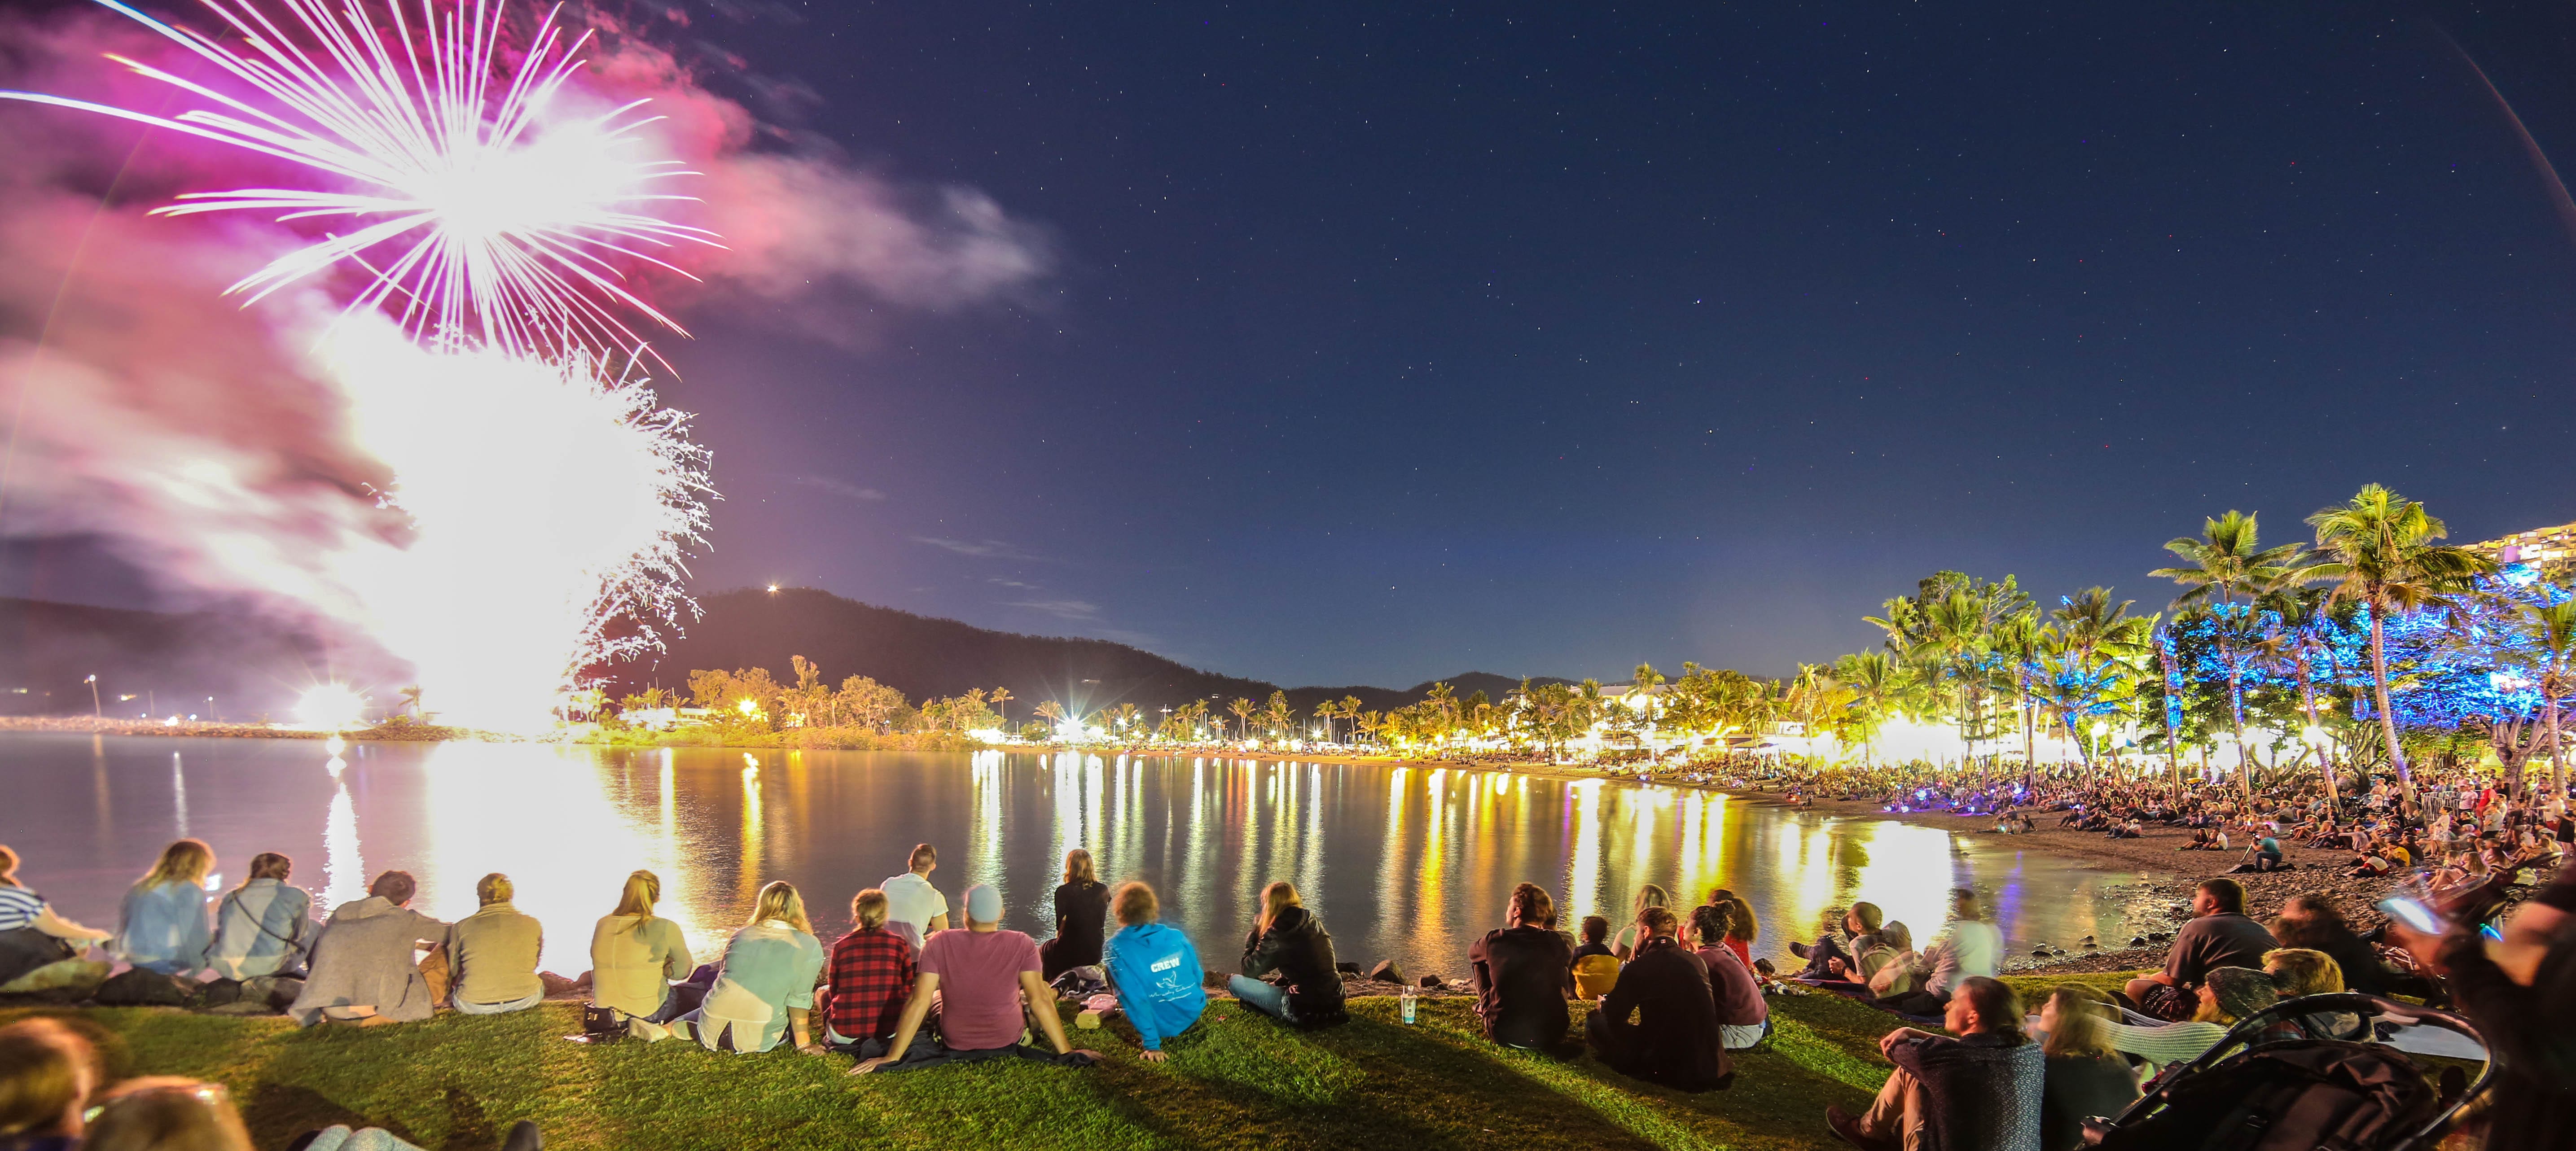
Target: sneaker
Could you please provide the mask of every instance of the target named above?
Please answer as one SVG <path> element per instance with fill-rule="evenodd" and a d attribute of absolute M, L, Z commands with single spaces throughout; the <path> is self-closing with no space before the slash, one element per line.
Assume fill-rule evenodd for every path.
<path fill-rule="evenodd" d="M 672 1030 L 664 1025 L 653 1023 L 641 1017 L 630 1017 L 627 1022 L 628 1034 L 649 1043 L 672 1037 Z"/>
<path fill-rule="evenodd" d="M 1851 1114 L 1838 1106 L 1829 1104 L 1826 1110 L 1826 1124 L 1830 1132 L 1841 1141 L 1864 1151 L 1889 1151 L 1891 1144 L 1885 1141 L 1870 1139 L 1861 1132 L 1859 1117 Z"/>
<path fill-rule="evenodd" d="M 540 1129 L 532 1121 L 522 1120 L 515 1123 L 508 1129 L 501 1151 L 542 1151 L 543 1141 Z"/>
<path fill-rule="evenodd" d="M 1792 941 L 1788 946 L 1793 955 L 1801 959 L 1810 958 L 1810 948 L 1805 942 Z"/>

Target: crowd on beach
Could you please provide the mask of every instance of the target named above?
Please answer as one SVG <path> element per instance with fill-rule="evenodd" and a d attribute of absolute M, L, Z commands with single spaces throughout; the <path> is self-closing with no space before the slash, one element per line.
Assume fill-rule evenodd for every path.
<path fill-rule="evenodd" d="M 1834 993 L 1902 1019 L 1879 1044 L 1894 1069 L 1868 1109 L 1819 1117 L 1835 1135 L 1860 1147 L 2072 1151 L 2087 1117 L 2116 1115 L 2164 1076 L 2220 1045 L 2232 1026 L 2287 998 L 2352 990 L 2454 1005 L 2475 1015 L 2505 1058 L 2487 1148 L 2553 1147 L 2575 1121 L 2576 868 L 2532 892 L 2517 888 L 2523 872 L 2557 865 L 2569 824 L 2456 780 L 2436 780 L 2410 798 L 2376 786 L 2340 805 L 2286 786 L 2255 793 L 2027 776 L 2003 783 L 1844 779 L 1832 794 L 1996 815 L 1999 831 L 2028 829 L 2033 811 L 2056 811 L 2059 826 L 2114 835 L 2145 822 L 2251 835 L 2244 871 L 2278 870 L 2283 837 L 2412 870 L 2429 900 L 2460 924 L 2493 923 L 2494 943 L 2473 928 L 2436 935 L 2393 923 L 2363 933 L 2322 893 L 2294 895 L 2268 923 L 2247 916 L 2245 889 L 2226 875 L 2204 878 L 2160 968 L 2109 994 L 2067 982 L 2027 1006 L 1998 976 L 2005 942 L 1966 887 L 1928 938 L 1856 901 L 1774 956 L 1755 955 L 1760 926 L 1746 901 L 1721 887 L 1693 906 L 1658 885 L 1640 889 L 1625 924 L 1592 915 L 1563 931 L 1550 893 L 1523 882 L 1466 957 L 1484 1037 L 1506 1047 L 1596 1060 L 1625 1077 L 1688 1093 L 1730 1088 L 1740 1055 L 1772 1042 L 1771 997 Z M 551 998 L 582 1000 L 585 1039 L 681 1040 L 718 1053 L 796 1052 L 853 1058 L 850 1074 L 902 1073 L 1002 1057 L 1084 1067 L 1101 1057 L 1072 1038 L 1123 1017 L 1147 1063 L 1197 1027 L 1215 986 L 1281 1025 L 1312 1030 L 1347 1020 L 1342 969 L 1322 920 L 1286 881 L 1267 885 L 1235 972 L 1215 981 L 1147 883 L 1104 884 L 1086 850 L 1066 854 L 1048 940 L 1004 928 L 1001 891 L 978 883 L 953 906 L 935 881 L 937 849 L 915 846 L 897 874 L 850 896 L 851 930 L 827 945 L 816 937 L 797 886 L 771 881 L 714 963 L 700 963 L 675 922 L 656 915 L 660 877 L 635 871 L 591 930 L 590 971 L 572 980 L 539 970 L 545 927 L 514 907 L 511 876 L 484 875 L 475 912 L 449 924 L 410 908 L 418 885 L 402 870 L 376 875 L 366 896 L 320 913 L 282 854 L 255 855 L 241 884 L 209 900 L 213 850 L 193 838 L 171 843 L 124 897 L 113 932 L 72 923 L 17 878 L 18 857 L 0 846 L 0 989 L 55 986 L 86 973 L 99 1004 L 267 1003 L 303 1026 L 378 1027 L 420 1022 L 443 1008 L 468 1016 L 524 1012 Z M 0 1148 L 248 1147 L 220 1085 L 154 1077 L 106 1087 L 79 1032 L 42 1017 L 0 1027 Z M 324 1129 L 295 1145 L 387 1151 L 408 1146 L 383 1130 Z M 2307 1034 L 2349 1037 L 2355 1018 L 2296 1018 Z M 201 1130 L 194 1142 L 139 1142 L 119 1131 L 174 1129 Z M 540 1146 L 542 1134 L 524 1124 L 507 1134 L 510 1151 Z M 2528 896 L 2509 919 L 2494 912 L 2518 893 Z"/>

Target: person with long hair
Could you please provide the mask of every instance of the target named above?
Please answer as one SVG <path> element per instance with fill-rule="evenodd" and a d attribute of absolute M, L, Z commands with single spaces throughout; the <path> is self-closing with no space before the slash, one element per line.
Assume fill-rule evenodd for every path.
<path fill-rule="evenodd" d="M 543 953 L 543 931 L 539 920 L 514 908 L 515 885 L 509 876 L 498 872 L 485 875 L 477 883 L 478 910 L 451 925 L 446 940 L 453 978 L 450 1001 L 457 1011 L 471 1015 L 503 1014 L 535 1007 L 545 999 L 545 987 L 536 969 Z"/>
<path fill-rule="evenodd" d="M 1826 1110 L 1827 1125 L 1837 1136 L 1858 1146 L 1924 1145 L 1951 1148 L 2009 1148 L 2035 1145 L 2042 1122 L 2046 1072 L 2042 1049 L 2022 1033 L 2023 1013 L 2017 997 L 2007 985 L 1985 975 L 1961 978 L 1944 1006 L 1943 1025 L 1950 1035 L 1935 1035 L 1911 1027 L 1894 1029 L 1880 1040 L 1881 1051 L 1895 1066 L 1869 1110 L 1856 1116 L 1830 1104 Z"/>
<path fill-rule="evenodd" d="M 135 967 L 175 976 L 189 975 L 204 968 L 212 936 L 204 886 L 216 863 L 213 851 L 203 842 L 192 838 L 174 841 L 162 852 L 154 866 L 128 890 L 121 903 L 119 928 L 110 951 Z"/>
<path fill-rule="evenodd" d="M 1670 900 L 1668 892 L 1658 884 L 1648 883 L 1641 886 L 1634 899 L 1628 925 L 1621 930 L 1613 943 L 1613 953 L 1623 963 L 1632 960 L 1639 940 L 1638 923 L 1645 910 L 1651 907 L 1668 907 Z"/>
<path fill-rule="evenodd" d="M 1750 971 L 1752 963 L 1750 948 L 1758 936 L 1758 923 L 1749 902 L 1729 889 L 1721 887 L 1711 890 L 1707 906 L 1727 906 L 1729 929 L 1724 943 Z"/>
<path fill-rule="evenodd" d="M 1287 881 L 1274 881 L 1263 890 L 1263 910 L 1247 938 L 1240 973 L 1229 977 L 1228 985 L 1235 998 L 1251 1008 L 1295 1026 L 1315 1027 L 1338 1023 L 1348 1019 L 1331 937 L 1314 914 L 1302 906 L 1297 890 Z"/>
<path fill-rule="evenodd" d="M 772 881 L 760 890 L 753 913 L 729 940 L 716 981 L 699 1006 L 665 1026 L 640 1018 L 628 1020 L 629 1031 L 651 1042 L 677 1034 L 711 1050 L 753 1054 L 769 1051 L 787 1037 L 805 1054 L 823 1054 L 827 1049 L 816 1040 L 810 1018 L 816 988 L 826 957 L 814 935 L 799 891 L 787 881 Z"/>
<path fill-rule="evenodd" d="M 1146 1062 L 1164 1061 L 1163 1041 L 1189 1030 L 1202 1015 L 1207 1002 L 1201 957 L 1184 931 L 1159 922 L 1159 900 L 1146 883 L 1130 881 L 1118 887 L 1113 904 L 1120 929 L 1106 941 L 1104 967 L 1122 1010 L 1136 1029 Z"/>
<path fill-rule="evenodd" d="M 2120 1023 L 2110 1024 L 2114 1047 L 2124 1054 L 2135 1056 L 2160 1072 L 2166 1067 L 2196 1059 L 2222 1039 L 2233 1024 L 2274 1004 L 2279 998 L 2271 978 L 2258 970 L 2242 967 L 2223 967 L 2210 970 L 2196 992 L 2196 1003 L 2191 1019 L 2158 1026 L 2139 1026 Z"/>
<path fill-rule="evenodd" d="M 644 1018 L 659 1024 L 681 1013 L 674 985 L 690 976 L 694 961 L 680 925 L 654 913 L 662 891 L 658 875 L 650 870 L 636 870 L 627 877 L 614 910 L 596 923 L 590 949 L 593 973 L 592 1002 L 629 1018 Z"/>
<path fill-rule="evenodd" d="M 1922 951 L 1922 966 L 1927 970 L 1920 990 L 1895 998 L 1887 1005 L 1903 1014 L 1928 1015 L 1941 1014 L 1959 982 L 1969 977 L 1994 977 L 2000 965 L 2002 941 L 1999 930 L 1982 919 L 1981 900 L 1973 889 L 1959 886 L 1951 891 L 1952 919 L 1943 932 Z"/>
<path fill-rule="evenodd" d="M 79 958 L 89 945 L 112 938 L 111 932 L 90 928 L 61 918 L 41 895 L 22 884 L 16 873 L 21 861 L 13 850 L 0 844 L 0 984 L 11 983 L 32 972 L 55 963 Z"/>
<path fill-rule="evenodd" d="M 1730 1051 L 1746 1050 L 1760 1043 L 1770 1030 L 1766 1003 L 1753 970 L 1729 944 L 1733 904 L 1728 901 L 1714 901 L 1692 910 L 1691 934 L 1697 948 L 1695 952 L 1707 969 L 1724 1046 Z"/>
<path fill-rule="evenodd" d="M 89 1098 L 103 1082 L 103 1064 L 96 1050 L 83 1036 L 57 1019 L 31 1018 L 0 1026 L 0 1146 L 16 1149 L 66 1149 L 77 1146 L 84 1131 L 84 1114 Z"/>
<path fill-rule="evenodd" d="M 315 940 L 310 974 L 288 1014 L 307 1027 L 325 1019 L 369 1025 L 426 1020 L 435 1013 L 435 993 L 414 954 L 417 947 L 432 947 L 432 961 L 443 962 L 446 923 L 408 908 L 418 889 L 410 873 L 391 869 L 374 878 L 367 897 L 337 907 Z"/>
<path fill-rule="evenodd" d="M 1478 1012 L 1488 1039 L 1504 1046 L 1551 1052 L 1564 1045 L 1569 1024 L 1567 998 L 1573 991 L 1574 950 L 1565 936 L 1547 926 L 1556 916 L 1551 896 L 1535 884 L 1524 882 L 1513 888 L 1505 911 L 1505 926 L 1479 937 L 1468 953 L 1473 983 L 1478 994 Z"/>
<path fill-rule="evenodd" d="M 2104 995 L 2082 984 L 2067 983 L 2053 989 L 2041 1007 L 2039 1019 L 2045 1068 L 2040 1151 L 2074 1151 L 2082 1145 L 2082 1123 L 2088 1117 L 2117 1115 L 2141 1095 L 2137 1080 L 2114 1046 L 2110 1029 L 2116 1015 Z"/>
<path fill-rule="evenodd" d="M 218 976 L 239 980 L 302 972 L 316 929 L 311 918 L 312 896 L 304 889 L 288 884 L 293 864 L 287 856 L 270 851 L 254 855 L 243 883 L 224 896 L 215 913 L 215 937 L 208 951 L 208 964 Z"/>
<path fill-rule="evenodd" d="M 1098 880 L 1091 852 L 1076 847 L 1066 853 L 1061 884 L 1054 891 L 1056 935 L 1040 947 L 1043 977 L 1051 982 L 1069 968 L 1100 965 L 1110 900 L 1110 890 Z"/>
<path fill-rule="evenodd" d="M 2419 976 L 2402 976 L 2389 970 L 2374 948 L 2354 931 L 2330 898 L 2318 894 L 2302 893 L 2289 898 L 2272 924 L 2272 934 L 2282 947 L 2315 950 L 2332 958 L 2347 989 L 2378 995 L 2407 994 L 2425 998 L 2434 988 Z"/>

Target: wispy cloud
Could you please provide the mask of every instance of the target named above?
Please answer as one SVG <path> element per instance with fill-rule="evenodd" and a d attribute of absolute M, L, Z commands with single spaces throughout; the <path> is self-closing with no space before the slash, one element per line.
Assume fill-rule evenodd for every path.
<path fill-rule="evenodd" d="M 1007 601 L 1002 606 L 1025 608 L 1043 612 L 1062 619 L 1095 622 L 1100 618 L 1098 605 L 1085 601 L 1070 599 Z"/>
<path fill-rule="evenodd" d="M 798 486 L 809 487 L 854 501 L 883 501 L 889 497 L 881 490 L 861 486 L 833 477 L 817 475 L 807 475 L 792 478 L 791 483 Z"/>
<path fill-rule="evenodd" d="M 1034 561 L 1044 558 L 1027 553 L 1004 541 L 989 539 L 973 541 L 935 537 L 913 537 L 915 541 L 970 557 Z"/>
<path fill-rule="evenodd" d="M 998 586 L 1018 590 L 1034 591 L 1041 590 L 1039 585 L 1000 577 L 988 577 L 988 582 Z"/>

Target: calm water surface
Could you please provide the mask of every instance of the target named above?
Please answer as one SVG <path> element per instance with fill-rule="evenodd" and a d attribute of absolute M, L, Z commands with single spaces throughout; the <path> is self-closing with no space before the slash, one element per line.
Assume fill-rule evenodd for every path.
<path fill-rule="evenodd" d="M 335 758 L 318 742 L 0 734 L 1 838 L 25 859 L 19 876 L 69 917 L 112 929 L 119 897 L 171 838 L 194 835 L 214 846 L 224 887 L 262 850 L 293 857 L 294 880 L 331 904 L 360 897 L 374 872 L 401 867 L 422 882 L 416 906 L 445 920 L 472 912 L 476 879 L 495 870 L 515 878 L 518 906 L 547 924 L 546 967 L 570 975 L 586 969 L 590 925 L 612 907 L 627 871 L 650 867 L 664 878 L 663 908 L 710 958 L 769 879 L 797 883 L 826 942 L 847 928 L 849 895 L 900 871 L 910 846 L 927 840 L 942 852 L 933 880 L 956 906 L 968 884 L 992 882 L 1006 895 L 1006 926 L 1045 937 L 1062 852 L 1088 847 L 1106 880 L 1147 879 L 1162 894 L 1166 919 L 1191 931 L 1211 967 L 1231 969 L 1264 884 L 1288 878 L 1324 920 L 1344 961 L 1400 960 L 1411 972 L 1463 976 L 1468 943 L 1496 925 L 1515 882 L 1536 880 L 1581 914 L 1624 920 L 1637 885 L 1650 882 L 1697 895 L 1724 884 L 1750 900 L 1763 926 L 1755 953 L 1778 955 L 1829 906 L 1867 898 L 1927 938 L 1942 920 L 1946 888 L 1966 882 L 1985 892 L 2014 953 L 2091 934 L 2124 941 L 2153 906 L 2134 873 L 2098 871 L 1991 837 L 1747 805 L 1714 793 L 1491 772 L 1223 759 L 973 753 L 631 751 L 502 744 L 356 744 Z"/>

